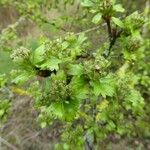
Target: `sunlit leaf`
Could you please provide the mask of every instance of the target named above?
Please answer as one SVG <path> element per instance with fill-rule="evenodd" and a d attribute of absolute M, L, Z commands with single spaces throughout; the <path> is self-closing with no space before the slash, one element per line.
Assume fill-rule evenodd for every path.
<path fill-rule="evenodd" d="M 121 4 L 116 4 L 118 5 L 114 5 L 113 8 L 115 11 L 120 12 L 124 12 L 125 10 L 122 6 Z"/>
<path fill-rule="evenodd" d="M 113 17 L 112 16 L 112 21 L 118 26 L 122 28 L 124 28 L 124 24 L 123 23 L 120 19 Z"/>
<path fill-rule="evenodd" d="M 102 15 L 103 14 L 99 13 L 97 14 L 93 17 L 92 22 L 96 24 L 100 22 L 102 17 Z"/>

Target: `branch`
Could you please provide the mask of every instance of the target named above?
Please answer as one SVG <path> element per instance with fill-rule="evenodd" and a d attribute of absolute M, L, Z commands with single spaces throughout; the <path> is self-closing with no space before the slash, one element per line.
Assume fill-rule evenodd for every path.
<path fill-rule="evenodd" d="M 112 37 L 112 31 L 110 23 L 110 19 L 106 19 L 107 26 L 109 38 L 110 43 L 111 43 Z"/>
<path fill-rule="evenodd" d="M 97 111 L 97 107 L 96 102 L 93 107 L 93 119 L 95 125 L 96 123 L 96 117 Z M 97 139 L 95 131 L 94 130 L 93 137 L 94 135 L 93 139 L 94 137 L 93 145 L 94 147 L 97 143 Z"/>
<path fill-rule="evenodd" d="M 121 30 L 117 33 L 118 34 L 114 36 L 113 39 L 111 39 L 109 47 L 107 51 L 108 51 L 107 56 L 106 54 L 106 58 L 109 57 L 109 56 L 111 52 L 111 50 L 114 45 L 116 41 L 120 36 L 122 32 L 122 30 Z"/>
<path fill-rule="evenodd" d="M 111 50 L 115 43 L 117 39 L 118 38 L 119 38 L 122 32 L 122 30 L 118 31 L 118 34 L 116 30 L 113 31 L 111 27 L 110 20 L 109 16 L 108 18 L 104 18 L 105 22 L 106 20 L 108 32 L 109 38 L 109 48 L 105 51 L 103 56 L 106 58 L 108 58 L 111 52 Z"/>

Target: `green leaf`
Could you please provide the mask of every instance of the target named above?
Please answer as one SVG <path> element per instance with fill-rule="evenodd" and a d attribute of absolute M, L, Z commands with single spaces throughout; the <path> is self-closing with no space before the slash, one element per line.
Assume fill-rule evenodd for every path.
<path fill-rule="evenodd" d="M 4 86 L 5 85 L 7 81 L 7 76 L 6 78 L 5 74 L 0 74 L 0 88 Z"/>
<path fill-rule="evenodd" d="M 86 38 L 85 33 L 81 33 L 78 38 L 78 43 L 79 45 L 83 43 L 83 42 L 87 40 L 87 36 Z"/>
<path fill-rule="evenodd" d="M 137 12 L 139 11 L 136 11 L 134 12 L 125 18 L 127 19 L 131 19 L 137 17 L 139 17 L 141 15 Z"/>
<path fill-rule="evenodd" d="M 120 19 L 113 17 L 112 16 L 112 21 L 118 26 L 122 28 L 124 28 L 124 24 L 123 23 Z"/>
<path fill-rule="evenodd" d="M 127 110 L 130 109 L 131 109 L 134 114 L 142 114 L 145 102 L 144 104 L 144 100 L 140 93 L 136 90 L 134 89 L 129 89 L 129 91 L 127 95 L 125 97 L 125 103 L 124 103 Z"/>
<path fill-rule="evenodd" d="M 85 82 L 84 78 L 80 77 L 74 77 L 71 82 L 70 85 L 71 90 L 72 88 L 72 94 L 75 98 L 83 100 L 81 99 L 83 99 L 87 98 L 89 91 L 88 85 L 86 81 Z"/>
<path fill-rule="evenodd" d="M 43 69 L 50 69 L 51 71 L 56 70 L 60 69 L 59 68 L 59 66 L 58 66 L 61 62 L 61 60 L 57 58 L 53 57 L 51 57 L 51 58 L 41 65 L 39 66 Z"/>
<path fill-rule="evenodd" d="M 4 109 L 0 109 L 0 117 L 2 117 L 4 115 L 5 111 Z"/>
<path fill-rule="evenodd" d="M 64 116 L 63 116 L 66 121 L 70 121 L 73 120 L 76 115 L 76 114 L 78 110 L 79 104 L 79 100 L 75 99 L 69 99 L 71 100 L 67 101 L 64 103 L 63 104 L 65 111 L 65 112 Z"/>
<path fill-rule="evenodd" d="M 23 72 L 23 73 L 19 75 L 14 79 L 13 78 L 12 82 L 17 84 L 21 84 L 25 82 L 30 79 L 33 75 L 28 73 L 29 72 Z"/>
<path fill-rule="evenodd" d="M 116 0 L 111 0 L 111 1 L 113 4 L 113 6 L 116 2 Z"/>
<path fill-rule="evenodd" d="M 45 57 L 45 45 L 42 45 L 39 47 L 34 51 L 33 52 L 31 56 L 31 60 L 32 64 L 37 65 L 38 65 L 42 62 L 44 61 Z"/>
<path fill-rule="evenodd" d="M 60 102 L 56 102 L 52 104 L 49 108 L 49 111 L 51 111 L 51 114 L 60 119 L 68 121 L 72 120 L 75 116 L 77 111 L 77 109 L 79 105 L 78 101 L 76 100 L 70 99 L 69 101 L 61 100 L 58 101 Z"/>
<path fill-rule="evenodd" d="M 136 60 L 137 58 L 136 59 L 136 54 L 132 52 L 130 52 L 126 50 L 124 50 L 123 53 L 125 59 L 128 60 Z"/>
<path fill-rule="evenodd" d="M 104 97 L 108 96 L 112 97 L 114 95 L 116 86 L 115 83 L 114 79 L 112 77 L 108 76 L 103 78 L 102 78 L 99 80 L 93 81 L 92 85 L 93 87 L 93 94 L 94 92 L 95 96 L 99 96 L 100 94 Z"/>
<path fill-rule="evenodd" d="M 121 4 L 116 4 L 118 5 L 114 5 L 113 8 L 116 12 L 124 12 L 125 10 L 122 6 Z"/>
<path fill-rule="evenodd" d="M 45 128 L 47 125 L 47 123 L 46 122 L 42 122 L 41 124 L 41 128 Z"/>
<path fill-rule="evenodd" d="M 70 44 L 66 41 L 62 43 L 62 50 L 66 49 L 69 45 Z"/>
<path fill-rule="evenodd" d="M 66 74 L 64 70 L 58 70 L 56 75 L 55 76 L 55 80 L 62 80 L 62 81 L 66 80 Z"/>
<path fill-rule="evenodd" d="M 99 96 L 101 92 L 101 87 L 99 81 L 97 81 L 99 82 L 95 81 L 92 83 L 93 89 L 94 87 L 93 91 L 95 95 L 95 96 Z"/>
<path fill-rule="evenodd" d="M 102 14 L 100 13 L 98 13 L 93 17 L 92 22 L 96 24 L 100 22 L 102 17 Z"/>
<path fill-rule="evenodd" d="M 9 109 L 11 105 L 10 101 L 6 99 L 0 99 L 0 123 L 1 125 L 1 121 L 5 121 L 6 118 L 8 114 L 9 110 Z"/>
<path fill-rule="evenodd" d="M 78 64 L 74 65 L 70 64 L 69 67 L 69 69 L 68 74 L 73 75 L 82 75 L 84 70 L 82 69 L 84 69 L 82 65 L 79 64 L 77 65 Z"/>
<path fill-rule="evenodd" d="M 92 10 L 89 10 L 89 12 L 94 14 L 95 13 L 98 11 L 94 9 L 90 9 Z"/>
<path fill-rule="evenodd" d="M 49 108 L 55 116 L 61 119 L 63 117 L 64 111 L 63 103 L 59 102 L 55 102 L 57 103 L 53 103 Z"/>
<path fill-rule="evenodd" d="M 81 5 L 85 7 L 91 7 L 95 4 L 90 0 L 83 0 L 85 1 L 81 2 Z"/>

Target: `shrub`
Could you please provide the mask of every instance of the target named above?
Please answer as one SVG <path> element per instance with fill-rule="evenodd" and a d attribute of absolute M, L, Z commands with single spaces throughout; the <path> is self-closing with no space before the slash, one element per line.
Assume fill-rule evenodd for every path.
<path fill-rule="evenodd" d="M 104 139 L 110 134 L 116 134 L 122 136 L 138 136 L 139 132 L 136 130 L 146 114 L 145 107 L 146 109 L 144 97 L 146 98 L 141 90 L 142 85 L 146 90 L 148 86 L 148 71 L 145 67 L 144 62 L 147 56 L 146 51 L 149 40 L 145 40 L 142 30 L 146 26 L 147 20 L 143 14 L 136 11 L 129 15 L 125 15 L 126 11 L 121 4 L 117 4 L 115 0 L 100 0 L 96 1 L 88 0 L 83 0 L 81 4 L 83 8 L 83 12 L 89 12 L 92 17 L 91 21 L 99 26 L 98 28 L 94 28 L 80 33 L 67 33 L 63 36 L 52 40 L 46 37 L 42 41 L 37 48 L 33 49 L 30 47 L 19 47 L 11 52 L 11 57 L 14 63 L 18 65 L 18 69 L 11 72 L 12 82 L 18 85 L 30 84 L 25 94 L 32 96 L 35 101 L 35 106 L 39 112 L 38 120 L 42 128 L 52 125 L 54 121 L 58 120 L 64 124 L 64 129 L 61 138 L 61 142 L 56 144 L 56 148 L 60 149 L 62 145 L 66 149 L 75 147 L 82 149 L 85 145 L 92 149 L 98 146 L 98 142 Z M 101 26 L 102 23 L 106 23 L 109 41 L 100 44 L 97 49 L 92 49 L 92 43 L 86 35 L 87 32 L 98 30 Z"/>

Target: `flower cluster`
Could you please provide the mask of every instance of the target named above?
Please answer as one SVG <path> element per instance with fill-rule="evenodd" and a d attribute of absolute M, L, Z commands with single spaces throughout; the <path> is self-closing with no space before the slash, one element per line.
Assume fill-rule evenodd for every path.
<path fill-rule="evenodd" d="M 14 51 L 11 55 L 10 57 L 11 57 L 14 62 L 23 62 L 23 61 L 28 59 L 30 55 L 30 50 L 26 49 L 28 48 L 21 47 L 15 50 Z"/>

